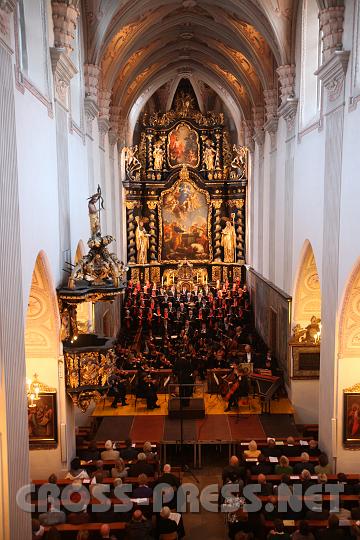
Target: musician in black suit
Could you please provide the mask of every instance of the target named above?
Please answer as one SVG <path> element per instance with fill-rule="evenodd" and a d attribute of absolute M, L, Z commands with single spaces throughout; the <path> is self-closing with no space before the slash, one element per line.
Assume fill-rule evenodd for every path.
<path fill-rule="evenodd" d="M 224 412 L 230 411 L 232 407 L 238 408 L 238 402 L 241 397 L 247 397 L 249 394 L 249 382 L 248 378 L 243 369 L 239 369 L 236 365 L 233 372 L 234 377 L 234 381 L 232 383 L 234 389 L 235 384 L 235 389 L 232 393 L 229 400 L 228 405 Z"/>
<path fill-rule="evenodd" d="M 111 375 L 108 380 L 108 384 L 110 385 L 109 395 L 115 397 L 111 406 L 113 408 L 117 408 L 118 402 L 121 401 L 121 405 L 124 406 L 128 405 L 126 401 L 126 378 L 125 374 L 119 375 Z"/>

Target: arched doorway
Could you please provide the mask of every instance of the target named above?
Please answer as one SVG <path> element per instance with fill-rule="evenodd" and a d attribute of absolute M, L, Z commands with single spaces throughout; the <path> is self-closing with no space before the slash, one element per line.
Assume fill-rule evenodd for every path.
<path fill-rule="evenodd" d="M 337 460 L 337 470 L 348 472 L 355 470 L 359 463 L 360 449 L 356 452 L 354 446 L 350 448 L 344 441 L 346 433 L 345 428 L 348 418 L 348 416 L 344 410 L 345 402 L 345 394 L 349 391 L 360 394 L 360 278 L 360 258 L 355 265 L 346 285 L 341 306 L 340 307 L 338 321 L 338 345 L 337 368 L 337 398 L 336 402 L 337 415 L 337 450 L 336 454 Z M 354 436 L 354 438 L 360 438 L 359 434 Z M 360 403 L 360 398 L 354 401 Z"/>
<path fill-rule="evenodd" d="M 63 432 L 64 426 L 71 423 L 66 421 L 66 405 L 65 396 L 59 363 L 61 351 L 60 332 L 60 319 L 56 292 L 48 260 L 45 253 L 41 251 L 37 256 L 33 272 L 25 326 L 25 346 L 27 379 L 32 379 L 35 373 L 39 381 L 56 392 L 54 417 L 57 417 L 56 434 L 57 442 L 46 448 L 41 442 L 32 444 L 30 452 L 30 472 L 32 478 L 46 478 L 52 471 L 58 474 L 67 467 L 67 456 L 64 450 Z"/>
<path fill-rule="evenodd" d="M 306 328 L 310 323 L 311 319 L 314 315 L 317 319 L 321 319 L 321 292 L 320 281 L 314 252 L 310 242 L 306 240 L 302 250 L 295 280 L 293 299 L 293 329 L 298 325 L 302 328 Z M 294 365 L 294 353 L 290 357 L 291 367 L 291 399 L 296 411 L 296 420 L 299 424 L 304 423 L 319 423 L 319 376 L 315 375 L 311 376 L 307 375 L 302 376 L 295 372 Z"/>

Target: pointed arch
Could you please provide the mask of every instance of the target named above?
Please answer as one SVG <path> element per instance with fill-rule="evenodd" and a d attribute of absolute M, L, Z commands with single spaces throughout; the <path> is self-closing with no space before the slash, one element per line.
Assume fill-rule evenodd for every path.
<path fill-rule="evenodd" d="M 30 290 L 26 320 L 25 337 L 25 350 L 27 358 L 42 358 L 57 357 L 60 352 L 60 319 L 56 291 L 49 264 L 47 257 L 44 251 L 40 251 L 36 259 L 32 277 L 31 290 Z"/>
<path fill-rule="evenodd" d="M 316 262 L 312 246 L 309 240 L 306 240 L 303 246 L 296 276 L 293 298 L 293 323 L 302 325 L 303 327 L 308 325 L 312 314 L 321 318 L 321 292 L 320 281 Z"/>
<path fill-rule="evenodd" d="M 338 327 L 339 329 L 338 350 L 340 358 L 349 357 L 355 357 L 359 358 L 360 354 L 360 257 L 359 257 L 352 271 L 346 286 L 340 310 L 339 323 Z"/>

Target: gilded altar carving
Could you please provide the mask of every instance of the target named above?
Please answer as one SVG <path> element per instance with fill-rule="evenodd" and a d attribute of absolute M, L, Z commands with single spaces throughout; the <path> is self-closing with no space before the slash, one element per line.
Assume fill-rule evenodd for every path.
<path fill-rule="evenodd" d="M 311 316 L 310 324 L 304 328 L 298 323 L 293 329 L 293 333 L 291 342 L 296 343 L 307 343 L 320 344 L 321 338 L 321 319 L 315 316 Z"/>
<path fill-rule="evenodd" d="M 110 253 L 107 246 L 115 239 L 110 235 L 102 236 L 100 226 L 100 214 L 104 207 L 100 186 L 98 186 L 97 192 L 91 196 L 88 203 L 90 224 L 91 236 L 87 243 L 90 249 L 87 255 L 83 256 L 73 268 L 68 281 L 68 287 L 74 289 L 77 281 L 85 280 L 92 285 L 105 285 L 107 280 L 111 280 L 115 288 L 119 287 L 120 280 L 124 278 L 125 270 L 125 266 L 117 257 L 114 253 Z"/>
<path fill-rule="evenodd" d="M 150 279 L 152 283 L 159 283 L 160 281 L 160 266 L 150 267 Z"/>
<path fill-rule="evenodd" d="M 124 148 L 125 154 L 125 169 L 128 176 L 131 180 L 140 180 L 140 171 L 142 166 L 139 159 L 138 154 L 139 153 L 137 144 L 134 146 Z"/>
<path fill-rule="evenodd" d="M 221 266 L 212 266 L 212 281 L 215 282 L 219 281 L 220 282 L 222 277 Z"/>
<path fill-rule="evenodd" d="M 245 177 L 247 169 L 248 149 L 244 146 L 240 146 L 233 144 L 233 157 L 231 163 L 231 178 L 236 179 L 241 179 Z"/>
<path fill-rule="evenodd" d="M 147 254 L 149 247 L 149 240 L 150 234 L 148 234 L 146 230 L 144 225 L 144 221 L 137 215 L 135 219 L 137 224 L 135 235 L 136 240 L 137 256 L 137 263 L 142 265 L 147 264 L 148 260 Z"/>
<path fill-rule="evenodd" d="M 155 210 L 157 208 L 158 202 L 156 201 L 147 201 L 147 205 L 150 210 Z"/>

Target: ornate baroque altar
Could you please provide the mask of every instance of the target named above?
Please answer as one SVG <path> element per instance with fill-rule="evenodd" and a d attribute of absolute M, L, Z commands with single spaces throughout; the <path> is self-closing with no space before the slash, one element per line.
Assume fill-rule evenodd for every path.
<path fill-rule="evenodd" d="M 133 281 L 148 281 L 157 283 L 178 284 L 178 264 L 185 260 L 193 266 L 195 281 L 200 282 L 233 280 L 241 276 L 241 268 L 245 261 L 245 219 L 247 172 L 247 149 L 231 144 L 229 134 L 225 126 L 223 114 L 211 112 L 205 115 L 194 107 L 194 98 L 181 92 L 176 98 L 174 109 L 163 114 L 144 115 L 139 145 L 125 149 L 126 177 L 124 184 L 126 193 L 127 241 L 129 276 Z"/>

